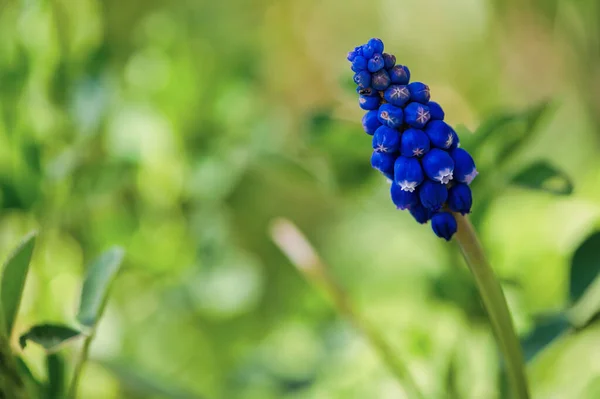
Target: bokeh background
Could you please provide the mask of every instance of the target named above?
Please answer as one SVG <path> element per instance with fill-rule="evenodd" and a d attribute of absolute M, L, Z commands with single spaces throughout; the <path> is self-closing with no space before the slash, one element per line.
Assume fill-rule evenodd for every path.
<path fill-rule="evenodd" d="M 6 255 L 28 230 L 40 230 L 17 331 L 41 321 L 73 323 L 84 266 L 104 249 L 116 244 L 126 248 L 126 261 L 116 281 L 82 381 L 81 398 L 403 398 L 406 394 L 366 339 L 342 317 L 321 290 L 308 283 L 273 241 L 271 223 L 275 218 L 286 217 L 302 231 L 365 319 L 388 340 L 430 398 L 499 398 L 499 357 L 474 285 L 456 247 L 434 237 L 429 227 L 416 224 L 408 213 L 394 210 L 385 179 L 369 167 L 370 138 L 363 133 L 346 52 L 373 37 L 381 37 L 400 63 L 410 66 L 413 79 L 430 84 L 432 97 L 445 108 L 447 121 L 457 127 L 465 147 L 473 151 L 481 173 L 473 187 L 476 207 L 472 216 L 494 268 L 502 280 L 520 335 L 530 334 L 539 315 L 557 314 L 570 305 L 569 278 L 572 253 L 600 224 L 600 4 L 595 0 L 407 0 L 403 1 L 285 0 L 0 0 L 0 255 Z M 600 398 L 600 325 L 596 323 L 577 333 L 564 335 L 529 362 L 529 376 L 535 398 Z M 543 184 L 529 187 L 514 177 L 537 161 L 561 171 Z M 32 344 L 22 354 L 37 375 L 44 377 L 44 354 Z M 76 347 L 60 352 L 71 360 Z"/>

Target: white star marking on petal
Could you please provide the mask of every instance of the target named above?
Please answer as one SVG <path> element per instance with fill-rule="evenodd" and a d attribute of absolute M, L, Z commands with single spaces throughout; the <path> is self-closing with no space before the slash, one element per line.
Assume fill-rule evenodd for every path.
<path fill-rule="evenodd" d="M 464 180 L 464 181 L 466 184 L 470 184 L 478 174 L 478 172 L 475 167 L 473 169 L 469 174 L 465 175 Z"/>
<path fill-rule="evenodd" d="M 453 143 L 453 136 L 451 132 L 450 134 L 449 132 L 448 137 L 445 143 L 445 148 L 449 148 Z"/>
<path fill-rule="evenodd" d="M 420 148 L 416 148 L 417 149 L 414 149 L 412 154 L 414 155 L 412 156 L 422 156 L 424 153 L 424 149 Z"/>
<path fill-rule="evenodd" d="M 402 180 L 404 181 L 398 182 L 398 184 L 402 191 L 412 192 L 416 189 L 417 183 L 418 182 L 410 182 L 406 180 Z"/>
<path fill-rule="evenodd" d="M 416 120 L 421 124 L 425 124 L 429 119 L 429 111 L 426 111 L 424 108 L 420 107 L 419 108 L 417 112 L 417 116 Z"/>
<path fill-rule="evenodd" d="M 375 149 L 375 151 L 380 152 L 387 152 L 388 150 L 389 149 L 382 144 L 379 144 Z"/>

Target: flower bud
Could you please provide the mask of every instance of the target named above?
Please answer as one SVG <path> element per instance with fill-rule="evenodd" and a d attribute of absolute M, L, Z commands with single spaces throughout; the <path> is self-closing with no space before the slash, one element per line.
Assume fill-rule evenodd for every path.
<path fill-rule="evenodd" d="M 375 151 L 382 152 L 386 152 L 393 153 L 398 151 L 400 144 L 400 134 L 397 130 L 390 128 L 386 126 L 381 126 L 375 131 L 372 142 L 372 146 Z"/>
<path fill-rule="evenodd" d="M 407 157 L 420 157 L 429 151 L 430 147 L 430 143 L 429 139 L 425 133 L 421 130 L 410 128 L 402 132 L 400 151 L 401 149 L 401 155 Z"/>
<path fill-rule="evenodd" d="M 372 74 L 371 84 L 374 89 L 382 91 L 387 89 L 389 86 L 391 82 L 390 78 L 387 71 L 384 69 L 382 69 Z"/>
<path fill-rule="evenodd" d="M 394 183 L 399 186 L 402 191 L 406 191 L 413 192 L 420 183 L 424 181 L 424 175 L 419 159 L 400 156 L 396 160 L 394 166 Z"/>
<path fill-rule="evenodd" d="M 375 133 L 376 129 L 382 125 L 378 118 L 378 110 L 373 110 L 367 112 L 362 119 L 362 124 L 363 128 L 367 134 L 372 135 Z"/>
<path fill-rule="evenodd" d="M 347 60 L 351 62 L 358 56 L 362 56 L 362 46 L 356 46 L 353 51 L 348 52 L 347 59 Z"/>
<path fill-rule="evenodd" d="M 380 152 L 374 151 L 371 158 L 371 164 L 373 168 L 378 170 L 392 180 L 393 180 L 394 167 L 394 163 L 396 159 L 396 156 L 389 153 Z"/>
<path fill-rule="evenodd" d="M 361 71 L 366 70 L 368 65 L 367 61 L 364 57 L 360 56 L 356 56 L 352 62 L 351 69 L 353 71 L 357 73 Z"/>
<path fill-rule="evenodd" d="M 383 53 L 384 62 L 384 66 L 386 69 L 390 69 L 391 68 L 395 65 L 396 61 L 396 57 L 393 55 L 387 53 Z"/>
<path fill-rule="evenodd" d="M 425 132 L 430 140 L 432 146 L 438 148 L 443 149 L 447 149 L 451 147 L 454 143 L 455 139 L 457 136 L 453 129 L 446 123 L 440 120 L 433 120 L 428 123 L 425 129 Z"/>
<path fill-rule="evenodd" d="M 445 185 L 428 179 L 426 179 L 419 188 L 419 197 L 421 202 L 423 206 L 433 211 L 437 211 L 441 208 L 448 197 L 448 190 Z"/>
<path fill-rule="evenodd" d="M 378 71 L 384 68 L 384 64 L 385 65 L 383 56 L 379 53 L 375 53 L 372 57 L 368 62 L 368 70 L 373 73 Z"/>
<path fill-rule="evenodd" d="M 382 124 L 392 128 L 398 128 L 402 125 L 403 121 L 403 112 L 401 108 L 388 104 L 384 104 L 379 107 L 378 116 L 379 120 Z"/>
<path fill-rule="evenodd" d="M 431 121 L 432 120 L 443 120 L 445 116 L 445 114 L 442 108 L 438 103 L 433 101 L 429 101 L 427 104 L 430 110 Z"/>
<path fill-rule="evenodd" d="M 362 46 L 362 54 L 366 59 L 370 59 L 373 55 L 375 53 L 375 49 L 372 47 L 367 43 Z"/>
<path fill-rule="evenodd" d="M 408 101 L 410 97 L 410 93 L 406 86 L 402 85 L 391 85 L 384 93 L 384 97 L 387 102 L 395 106 L 401 107 L 405 105 Z"/>
<path fill-rule="evenodd" d="M 470 213 L 472 205 L 472 195 L 470 187 L 464 183 L 459 183 L 452 186 L 448 191 L 448 204 L 451 210 L 455 212 L 458 212 L 464 215 L 465 214 Z"/>
<path fill-rule="evenodd" d="M 412 191 L 405 191 L 400 188 L 397 184 L 392 184 L 390 191 L 392 200 L 398 209 L 404 210 L 418 204 L 418 197 L 416 192 Z"/>
<path fill-rule="evenodd" d="M 409 69 L 405 66 L 401 65 L 396 65 L 389 70 L 389 75 L 392 83 L 401 85 L 405 85 L 409 83 L 410 77 L 410 73 Z"/>
<path fill-rule="evenodd" d="M 454 217 L 451 213 L 447 212 L 440 212 L 434 214 L 431 219 L 431 223 L 433 231 L 438 237 L 443 238 L 448 242 L 457 231 L 457 225 L 456 221 Z"/>
<path fill-rule="evenodd" d="M 384 48 L 384 44 L 382 40 L 378 38 L 372 38 L 368 41 L 367 45 L 371 48 L 373 49 L 374 53 L 383 53 Z"/>
<path fill-rule="evenodd" d="M 454 173 L 457 181 L 465 183 L 469 185 L 478 174 L 473 159 L 469 153 L 465 150 L 461 148 L 456 148 L 449 152 L 454 162 Z"/>
<path fill-rule="evenodd" d="M 447 184 L 453 178 L 454 162 L 448 153 L 439 149 L 433 148 L 423 157 L 422 162 L 424 172 L 430 179 L 443 184 Z"/>
<path fill-rule="evenodd" d="M 426 125 L 430 118 L 429 108 L 426 106 L 416 102 L 411 102 L 406 106 L 404 110 L 405 114 L 405 122 L 412 127 L 419 129 L 421 129 Z"/>
<path fill-rule="evenodd" d="M 381 100 L 378 96 L 368 96 L 360 95 L 359 98 L 359 105 L 362 109 L 367 110 L 377 110 L 379 107 Z"/>
<path fill-rule="evenodd" d="M 410 92 L 410 100 L 413 102 L 417 102 L 423 104 L 428 104 L 430 97 L 430 91 L 429 86 L 424 84 L 420 82 L 414 82 L 407 85 L 408 89 Z"/>
<path fill-rule="evenodd" d="M 356 73 L 353 78 L 354 81 L 360 89 L 364 89 L 370 87 L 372 78 L 370 73 L 366 71 L 363 71 Z"/>
<path fill-rule="evenodd" d="M 418 223 L 423 224 L 430 220 L 433 213 L 431 210 L 425 207 L 420 203 L 411 206 L 409 210 L 410 213 Z"/>

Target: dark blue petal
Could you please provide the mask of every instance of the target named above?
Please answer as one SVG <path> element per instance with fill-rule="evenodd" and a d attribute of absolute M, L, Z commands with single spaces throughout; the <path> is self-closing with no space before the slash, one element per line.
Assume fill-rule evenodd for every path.
<path fill-rule="evenodd" d="M 429 179 L 445 184 L 446 184 L 453 178 L 454 162 L 449 154 L 445 151 L 433 147 L 423 158 L 422 161 L 422 165 L 425 173 Z"/>
<path fill-rule="evenodd" d="M 423 83 L 419 82 L 414 82 L 407 85 L 410 92 L 410 100 L 413 102 L 417 102 L 423 104 L 428 104 L 430 97 L 430 91 L 429 86 Z"/>
<path fill-rule="evenodd" d="M 390 153 L 376 152 L 376 151 L 372 153 L 371 162 L 372 167 L 378 170 L 387 176 L 392 176 L 394 171 L 394 163 L 396 159 L 396 156 Z"/>
<path fill-rule="evenodd" d="M 371 86 L 371 74 L 366 71 L 362 71 L 355 74 L 353 79 L 359 88 L 363 89 L 367 88 Z"/>
<path fill-rule="evenodd" d="M 387 89 L 389 86 L 391 82 L 390 78 L 387 71 L 384 69 L 382 69 L 372 74 L 371 84 L 374 89 L 382 91 Z"/>
<path fill-rule="evenodd" d="M 400 156 L 395 160 L 394 171 L 394 183 L 398 185 L 403 191 L 414 191 L 424 179 L 424 175 L 419 159 Z"/>
<path fill-rule="evenodd" d="M 426 125 L 425 132 L 429 138 L 432 146 L 437 148 L 444 149 L 448 149 L 452 147 L 455 143 L 457 136 L 453 129 L 448 124 L 443 121 L 439 120 L 432 120 Z"/>
<path fill-rule="evenodd" d="M 396 59 L 397 58 L 393 55 L 387 53 L 383 53 L 384 62 L 384 66 L 386 69 L 390 69 L 391 68 L 395 65 Z"/>
<path fill-rule="evenodd" d="M 383 53 L 384 48 L 384 44 L 381 39 L 377 38 L 373 38 L 369 40 L 367 44 L 373 49 L 375 53 Z"/>
<path fill-rule="evenodd" d="M 393 183 L 392 182 L 390 190 L 392 200 L 398 209 L 408 209 L 412 206 L 418 204 L 418 196 L 416 191 L 411 192 L 407 191 L 403 191 L 397 184 Z"/>
<path fill-rule="evenodd" d="M 349 52 L 347 57 L 348 61 L 352 62 L 357 56 L 362 56 L 362 46 L 356 46 L 355 49 Z"/>
<path fill-rule="evenodd" d="M 476 169 L 474 161 L 470 154 L 465 150 L 461 148 L 456 148 L 449 152 L 454 162 L 454 169 L 455 180 L 465 183 L 470 184 L 472 180 L 476 177 L 478 173 Z"/>
<path fill-rule="evenodd" d="M 463 183 L 459 183 L 454 185 L 449 189 L 448 196 L 448 204 L 451 210 L 455 212 L 458 212 L 464 215 L 465 214 L 470 213 L 472 205 L 472 194 L 471 190 L 467 184 Z"/>
<path fill-rule="evenodd" d="M 420 203 L 411 206 L 409 210 L 411 214 L 418 223 L 423 224 L 430 220 L 433 213 L 432 211 L 425 207 Z"/>
<path fill-rule="evenodd" d="M 408 101 L 410 97 L 410 93 L 406 85 L 391 85 L 384 93 L 384 97 L 387 102 L 393 105 L 400 107 L 404 106 Z"/>
<path fill-rule="evenodd" d="M 433 231 L 438 237 L 443 238 L 448 242 L 457 231 L 457 225 L 456 221 L 454 217 L 451 213 L 447 212 L 440 212 L 434 214 L 431 219 L 431 223 Z"/>
<path fill-rule="evenodd" d="M 395 65 L 393 68 L 389 69 L 389 75 L 392 83 L 396 84 L 405 85 L 409 83 L 410 77 L 410 73 L 409 69 L 405 66 L 401 65 Z"/>
<path fill-rule="evenodd" d="M 356 56 L 352 62 L 352 64 L 351 69 L 355 72 L 359 72 L 367 69 L 368 64 L 366 59 L 365 58 L 361 56 Z"/>
<path fill-rule="evenodd" d="M 393 153 L 398 151 L 400 144 L 400 133 L 396 130 L 392 128 L 385 126 L 380 126 L 375 132 L 373 137 L 372 144 L 374 150 L 380 152 L 386 152 Z"/>
<path fill-rule="evenodd" d="M 372 58 L 368 61 L 368 70 L 373 73 L 378 71 L 384 68 L 384 64 L 385 65 L 383 56 L 379 53 L 375 53 Z"/>
<path fill-rule="evenodd" d="M 366 96 L 360 95 L 359 98 L 359 105 L 362 109 L 367 110 L 377 110 L 379 107 L 381 100 L 378 96 Z"/>
<path fill-rule="evenodd" d="M 407 124 L 414 128 L 421 129 L 425 126 L 430 119 L 430 115 L 429 108 L 425 105 L 415 102 L 411 102 L 406 106 L 404 110 L 405 114 L 404 119 Z"/>
<path fill-rule="evenodd" d="M 429 101 L 428 104 L 427 104 L 430 110 L 431 119 L 434 120 L 443 120 L 445 116 L 445 114 L 442 108 L 437 102 Z"/>
<path fill-rule="evenodd" d="M 430 148 L 430 143 L 429 139 L 423 131 L 416 129 L 411 128 L 406 130 L 402 133 L 401 142 L 401 155 L 407 157 L 420 157 L 427 153 Z"/>
<path fill-rule="evenodd" d="M 390 104 L 384 104 L 379 107 L 379 111 L 378 116 L 379 120 L 382 124 L 392 128 L 398 128 L 402 126 L 403 120 L 403 112 L 401 108 L 394 106 Z"/>
<path fill-rule="evenodd" d="M 420 185 L 419 191 L 419 197 L 421 202 L 423 206 L 433 211 L 436 211 L 440 209 L 446 201 L 448 197 L 448 190 L 444 184 L 427 179 Z"/>
<path fill-rule="evenodd" d="M 362 120 L 362 124 L 363 128 L 368 135 L 373 135 L 378 128 L 382 125 L 378 118 L 378 110 L 373 110 L 368 112 L 363 116 Z"/>
<path fill-rule="evenodd" d="M 370 59 L 376 51 L 375 50 L 369 43 L 362 45 L 362 54 L 366 59 Z"/>

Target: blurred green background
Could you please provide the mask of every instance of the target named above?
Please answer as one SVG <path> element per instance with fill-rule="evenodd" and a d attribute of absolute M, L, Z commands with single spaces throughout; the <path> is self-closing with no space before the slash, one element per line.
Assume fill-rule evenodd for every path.
<path fill-rule="evenodd" d="M 519 333 L 525 336 L 534 328 L 537 315 L 558 313 L 569 305 L 569 278 L 572 253 L 600 224 L 600 6 L 597 0 L 409 0 L 405 1 L 283 0 L 101 0 L 0 0 L 0 255 L 6 255 L 28 230 L 41 230 L 16 331 L 40 321 L 72 323 L 85 263 L 113 244 L 123 245 L 127 254 L 83 376 L 81 398 L 403 398 L 405 392 L 370 346 L 317 289 L 309 284 L 273 242 L 269 228 L 274 218 L 285 217 L 301 228 L 364 317 L 390 341 L 430 398 L 497 398 L 499 357 L 476 291 L 456 247 L 434 237 L 429 226 L 417 225 L 408 213 L 395 211 L 384 179 L 369 166 L 370 138 L 363 133 L 346 52 L 371 37 L 383 38 L 387 50 L 411 68 L 413 79 L 430 84 L 433 99 L 444 106 L 448 122 L 458 127 L 464 146 L 472 150 L 481 173 L 473 187 L 476 207 L 472 216 L 494 268 L 502 279 Z M 582 331 L 564 336 L 531 361 L 528 370 L 534 398 L 600 398 L 600 325 L 595 322 Z M 512 178 L 541 160 L 565 174 L 531 189 Z M 35 373 L 44 377 L 44 351 L 32 344 L 23 353 Z"/>

